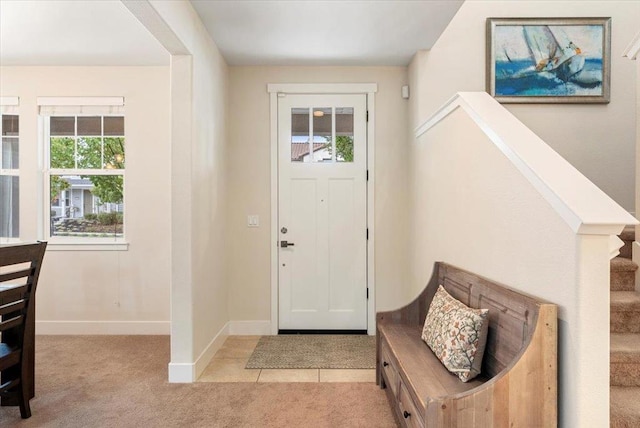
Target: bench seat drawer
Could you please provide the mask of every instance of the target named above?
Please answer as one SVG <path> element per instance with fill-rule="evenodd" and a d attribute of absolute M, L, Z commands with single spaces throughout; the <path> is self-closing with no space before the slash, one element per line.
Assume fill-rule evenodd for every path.
<path fill-rule="evenodd" d="M 414 403 L 404 383 L 400 382 L 398 401 L 400 412 L 408 428 L 424 428 L 423 416 Z"/>
<path fill-rule="evenodd" d="M 393 360 L 390 356 L 390 351 L 388 345 L 386 341 L 382 341 L 381 348 L 381 369 L 387 381 L 387 385 L 391 390 L 394 396 L 398 395 L 399 378 L 397 369 Z"/>

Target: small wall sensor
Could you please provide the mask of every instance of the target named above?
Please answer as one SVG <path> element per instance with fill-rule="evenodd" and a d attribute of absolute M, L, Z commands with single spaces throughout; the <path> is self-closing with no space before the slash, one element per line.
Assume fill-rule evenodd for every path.
<path fill-rule="evenodd" d="M 401 94 L 403 99 L 409 99 L 409 86 L 407 85 L 403 85 L 401 89 Z"/>

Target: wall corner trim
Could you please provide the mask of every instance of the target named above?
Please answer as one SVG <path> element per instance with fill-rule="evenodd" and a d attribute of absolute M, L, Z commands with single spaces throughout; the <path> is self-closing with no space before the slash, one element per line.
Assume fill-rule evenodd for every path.
<path fill-rule="evenodd" d="M 637 225 L 638 221 L 589 180 L 486 92 L 459 92 L 450 99 L 428 119 L 415 129 L 415 139 L 419 138 L 458 109 L 462 109 L 486 135 L 489 139 L 544 198 L 576 234 L 589 235 L 618 235 L 626 225 Z"/>

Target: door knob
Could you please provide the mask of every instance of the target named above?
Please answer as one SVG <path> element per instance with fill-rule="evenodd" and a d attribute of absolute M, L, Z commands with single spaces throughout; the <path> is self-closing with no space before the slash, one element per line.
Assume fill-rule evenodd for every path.
<path fill-rule="evenodd" d="M 284 240 L 280 241 L 280 247 L 282 248 L 286 248 L 290 246 L 294 246 L 296 244 L 286 241 L 287 240 Z"/>

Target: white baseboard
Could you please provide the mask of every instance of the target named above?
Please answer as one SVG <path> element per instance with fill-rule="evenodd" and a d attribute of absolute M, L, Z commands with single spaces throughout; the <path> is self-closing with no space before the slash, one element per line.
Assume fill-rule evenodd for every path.
<path fill-rule="evenodd" d="M 195 382 L 211 361 L 216 352 L 221 348 L 229 334 L 229 322 L 227 322 L 198 357 L 194 364 L 194 373 L 193 382 Z"/>
<path fill-rule="evenodd" d="M 170 335 L 170 321 L 40 321 L 36 320 L 36 334 L 41 335 Z"/>
<path fill-rule="evenodd" d="M 169 374 L 168 378 L 170 383 L 191 383 L 195 382 L 210 362 L 215 354 L 222 346 L 229 334 L 229 322 L 227 322 L 211 341 L 198 357 L 194 363 L 169 363 L 168 368 Z"/>
<path fill-rule="evenodd" d="M 190 383 L 195 382 L 213 358 L 215 354 L 222 346 L 224 342 L 229 335 L 271 335 L 271 321 L 231 321 L 227 322 L 211 341 L 194 363 L 169 363 L 169 383 Z"/>
<path fill-rule="evenodd" d="M 229 335 L 271 335 L 271 320 L 262 320 L 240 321 L 236 320 L 229 322 Z"/>
<path fill-rule="evenodd" d="M 190 383 L 194 382 L 194 364 L 188 363 L 169 363 L 168 368 L 168 379 L 169 383 Z"/>

